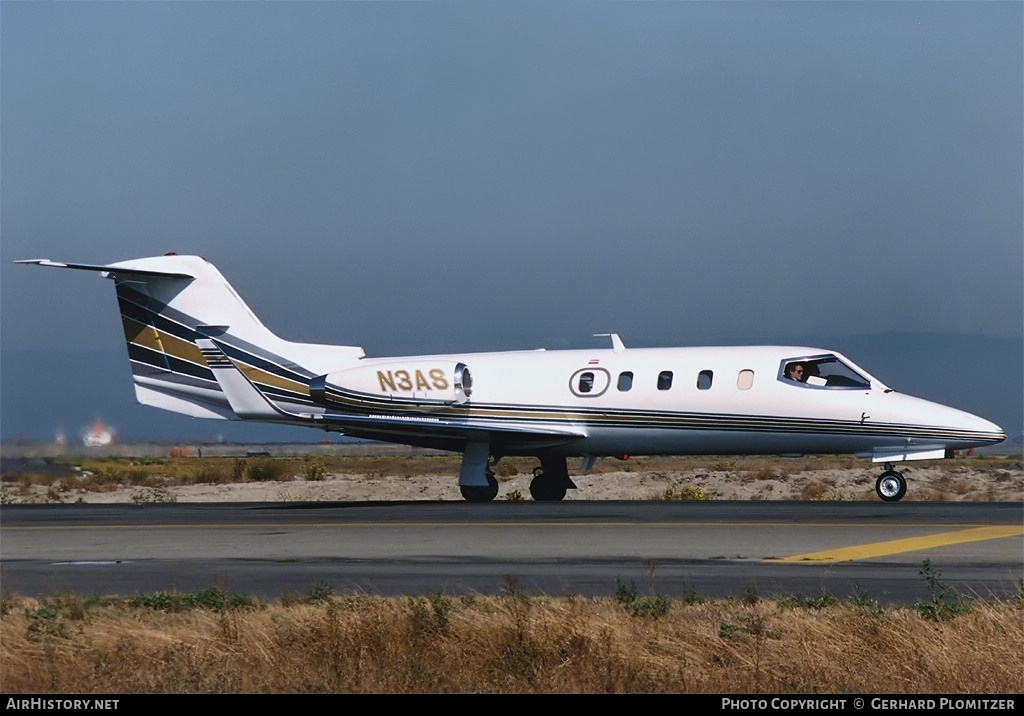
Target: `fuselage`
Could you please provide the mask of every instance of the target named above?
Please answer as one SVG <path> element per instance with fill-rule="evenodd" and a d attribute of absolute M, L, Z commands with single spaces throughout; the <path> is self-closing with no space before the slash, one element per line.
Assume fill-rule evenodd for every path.
<path fill-rule="evenodd" d="M 800 346 L 745 346 L 735 347 L 649 348 L 552 351 L 546 350 L 361 359 L 358 369 L 367 375 L 362 391 L 345 391 L 346 398 L 331 407 L 363 411 L 383 411 L 496 421 L 525 428 L 537 425 L 575 428 L 586 435 L 551 449 L 565 455 L 871 453 L 879 449 L 957 450 L 995 443 L 1005 438 L 1001 428 L 975 415 L 895 392 L 834 351 Z M 472 393 L 464 403 L 455 403 L 440 393 L 432 377 L 442 375 L 444 365 L 463 364 L 472 374 Z M 831 385 L 788 380 L 784 367 L 796 361 L 845 367 Z M 535 448 L 519 439 L 505 441 L 493 437 L 492 446 L 506 454 L 532 454 Z"/>

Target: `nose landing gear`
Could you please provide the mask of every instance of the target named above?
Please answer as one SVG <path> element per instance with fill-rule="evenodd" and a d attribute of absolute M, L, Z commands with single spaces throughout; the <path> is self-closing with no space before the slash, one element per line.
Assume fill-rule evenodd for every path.
<path fill-rule="evenodd" d="M 885 463 L 885 470 L 877 479 L 875 488 L 878 495 L 883 501 L 892 502 L 898 501 L 905 496 L 907 489 L 907 484 L 905 479 L 901 473 L 895 470 L 891 463 Z"/>

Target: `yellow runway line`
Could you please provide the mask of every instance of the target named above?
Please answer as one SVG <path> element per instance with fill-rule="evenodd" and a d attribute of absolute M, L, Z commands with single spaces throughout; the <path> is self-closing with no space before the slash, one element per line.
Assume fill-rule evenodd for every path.
<path fill-rule="evenodd" d="M 1024 536 L 1024 526 L 1005 525 L 976 528 L 927 536 L 894 540 L 791 556 L 782 558 L 778 561 L 793 562 L 827 562 L 850 561 L 962 543 L 1016 536 Z"/>

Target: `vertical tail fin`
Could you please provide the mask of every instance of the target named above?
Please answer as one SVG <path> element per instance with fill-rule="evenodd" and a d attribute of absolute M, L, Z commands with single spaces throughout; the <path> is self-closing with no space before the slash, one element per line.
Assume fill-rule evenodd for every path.
<path fill-rule="evenodd" d="M 198 256 L 167 255 L 104 265 L 60 263 L 47 260 L 20 261 L 29 264 L 94 271 L 114 280 L 138 402 L 195 417 L 230 419 L 260 418 L 247 410 L 237 413 L 219 378 L 204 351 L 215 337 L 222 361 L 225 356 L 266 399 L 289 413 L 317 411 L 309 399 L 309 378 L 351 363 L 364 355 L 361 348 L 353 346 L 332 346 L 287 342 L 266 328 L 213 265 Z"/>

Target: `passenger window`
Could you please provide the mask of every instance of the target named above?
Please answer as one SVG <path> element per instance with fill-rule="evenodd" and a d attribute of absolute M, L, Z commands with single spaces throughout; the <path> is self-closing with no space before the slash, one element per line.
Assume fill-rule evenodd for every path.
<path fill-rule="evenodd" d="M 754 372 L 748 369 L 744 369 L 739 372 L 737 379 L 737 387 L 741 390 L 747 390 L 751 388 L 754 380 Z"/>
<path fill-rule="evenodd" d="M 659 373 L 657 386 L 658 390 L 670 390 L 672 383 L 673 375 L 672 371 L 663 371 Z"/>
<path fill-rule="evenodd" d="M 593 398 L 603 395 L 609 387 L 611 382 L 611 374 L 603 368 L 583 368 L 573 373 L 569 380 L 569 388 L 572 393 L 579 397 Z"/>
<path fill-rule="evenodd" d="M 631 390 L 633 379 L 633 373 L 629 371 L 626 371 L 619 374 L 617 386 L 618 390 L 623 392 Z"/>
<path fill-rule="evenodd" d="M 709 370 L 703 370 L 698 374 L 697 385 L 698 390 L 708 390 L 712 386 L 713 378 L 713 371 Z"/>
<path fill-rule="evenodd" d="M 579 393 L 588 393 L 592 391 L 594 384 L 594 374 L 591 372 L 585 372 L 580 375 L 579 384 Z"/>

